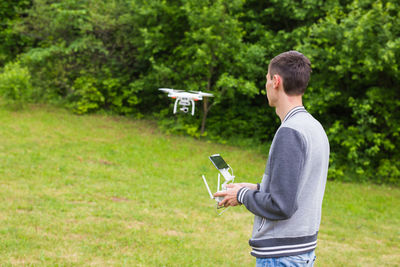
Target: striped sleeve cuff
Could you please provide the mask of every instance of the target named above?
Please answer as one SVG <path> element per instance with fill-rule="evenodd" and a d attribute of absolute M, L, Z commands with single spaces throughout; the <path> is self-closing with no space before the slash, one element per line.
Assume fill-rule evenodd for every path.
<path fill-rule="evenodd" d="M 243 204 L 244 197 L 246 193 L 249 189 L 245 187 L 244 187 L 240 189 L 239 190 L 237 194 L 237 201 L 241 204 Z"/>

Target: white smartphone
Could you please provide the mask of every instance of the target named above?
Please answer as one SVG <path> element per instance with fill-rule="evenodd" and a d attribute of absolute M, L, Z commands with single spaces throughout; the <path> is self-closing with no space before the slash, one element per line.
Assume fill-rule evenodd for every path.
<path fill-rule="evenodd" d="M 213 154 L 215 155 L 211 155 L 209 158 L 213 164 L 218 170 L 227 169 L 230 167 L 228 165 L 220 155 L 221 154 Z"/>
<path fill-rule="evenodd" d="M 221 156 L 220 154 L 215 154 L 210 156 L 209 157 L 209 158 L 213 164 L 219 171 L 225 179 L 226 182 L 224 184 L 229 181 L 231 181 L 234 179 L 232 167 L 231 169 L 230 167 Z M 232 170 L 232 174 L 228 171 L 231 170 Z M 223 190 L 226 188 L 222 188 Z"/>

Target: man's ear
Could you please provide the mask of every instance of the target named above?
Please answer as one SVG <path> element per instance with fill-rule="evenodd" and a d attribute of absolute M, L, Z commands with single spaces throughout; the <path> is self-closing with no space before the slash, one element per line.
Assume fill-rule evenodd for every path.
<path fill-rule="evenodd" d="M 273 77 L 273 84 L 275 88 L 278 88 L 282 82 L 282 78 L 277 74 L 276 73 Z"/>

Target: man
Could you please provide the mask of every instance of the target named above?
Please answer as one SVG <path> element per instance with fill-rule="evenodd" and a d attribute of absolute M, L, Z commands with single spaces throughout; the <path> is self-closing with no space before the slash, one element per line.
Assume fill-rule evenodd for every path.
<path fill-rule="evenodd" d="M 251 254 L 256 257 L 256 266 L 313 266 L 315 259 L 315 250 L 320 222 L 322 201 L 326 183 L 329 159 L 329 145 L 327 137 L 321 124 L 306 111 L 302 103 L 302 97 L 308 84 L 311 71 L 311 64 L 308 58 L 296 51 L 291 51 L 280 54 L 271 60 L 266 77 L 266 88 L 269 105 L 274 108 L 282 123 L 274 136 L 270 149 L 268 160 L 261 184 L 238 183 L 229 185 L 227 192 L 217 193 L 213 196 L 221 196 L 225 198 L 218 204 L 225 207 L 243 204 L 251 212 L 255 214 L 252 236 L 249 243 L 252 247 Z"/>

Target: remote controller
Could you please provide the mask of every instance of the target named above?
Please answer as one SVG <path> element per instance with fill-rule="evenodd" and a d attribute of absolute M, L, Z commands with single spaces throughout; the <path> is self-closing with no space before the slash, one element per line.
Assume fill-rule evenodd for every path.
<path fill-rule="evenodd" d="M 215 154 L 209 157 L 209 158 L 213 164 L 218 170 L 219 171 L 218 176 L 217 190 L 216 193 L 223 192 L 225 192 L 230 189 L 225 186 L 229 183 L 232 183 L 235 177 L 233 174 L 233 170 L 223 159 L 219 154 Z M 209 194 L 210 198 L 215 200 L 217 203 L 216 209 L 221 209 L 224 211 L 220 212 L 217 212 L 220 216 L 227 208 L 217 205 L 226 197 L 214 197 L 209 187 L 205 177 L 206 176 L 202 175 L 203 180 Z M 225 181 L 222 185 L 220 185 L 220 175 L 221 173 Z M 221 190 L 220 189 L 221 186 Z"/>

